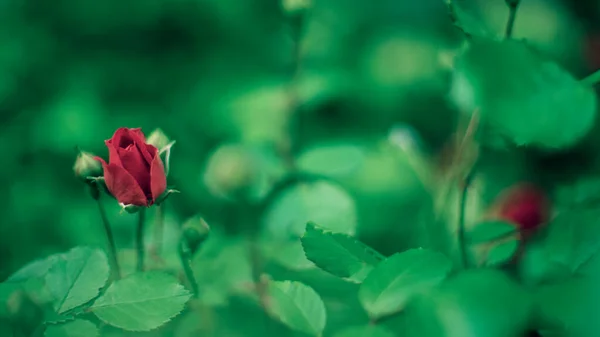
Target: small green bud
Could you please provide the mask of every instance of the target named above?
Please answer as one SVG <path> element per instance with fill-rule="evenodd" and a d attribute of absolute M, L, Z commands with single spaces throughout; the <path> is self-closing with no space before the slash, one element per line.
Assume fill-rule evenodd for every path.
<path fill-rule="evenodd" d="M 292 15 L 297 14 L 306 10 L 312 7 L 312 0 L 282 0 L 282 6 L 285 12 Z"/>
<path fill-rule="evenodd" d="M 206 185 L 213 194 L 227 199 L 246 194 L 256 183 L 259 176 L 258 165 L 257 161 L 253 154 L 249 149 L 242 145 L 234 144 L 220 146 L 210 157 L 205 170 L 204 177 L 204 181 Z"/>
<path fill-rule="evenodd" d="M 80 151 L 76 159 L 73 169 L 76 176 L 81 179 L 85 180 L 89 177 L 95 177 L 102 176 L 103 172 L 102 166 L 100 162 L 94 158 L 96 156 L 88 152 Z"/>
<path fill-rule="evenodd" d="M 183 226 L 182 238 L 190 249 L 191 254 L 195 253 L 201 245 L 208 237 L 210 230 L 209 226 L 203 218 L 199 216 L 194 216 L 186 221 Z"/>
<path fill-rule="evenodd" d="M 154 146 L 160 151 L 166 147 L 170 145 L 171 141 L 166 135 L 160 128 L 158 128 L 153 131 L 150 134 L 147 139 L 147 143 Z"/>

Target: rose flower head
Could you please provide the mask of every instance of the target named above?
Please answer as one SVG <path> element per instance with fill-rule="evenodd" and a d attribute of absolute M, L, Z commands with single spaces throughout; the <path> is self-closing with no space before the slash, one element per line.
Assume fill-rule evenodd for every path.
<path fill-rule="evenodd" d="M 526 183 L 522 183 L 513 186 L 504 191 L 496 200 L 494 204 L 494 213 L 497 217 L 515 224 L 521 231 L 528 232 L 534 231 L 542 225 L 548 222 L 550 215 L 550 203 L 544 191 L 531 184 Z"/>
<path fill-rule="evenodd" d="M 144 135 L 140 128 L 118 128 L 111 139 L 104 141 L 109 151 L 109 164 L 101 158 L 96 157 L 102 164 L 104 172 L 104 177 L 106 185 L 111 194 L 123 205 L 146 206 L 152 205 L 166 190 L 166 177 L 163 163 L 156 147 L 147 143 Z"/>

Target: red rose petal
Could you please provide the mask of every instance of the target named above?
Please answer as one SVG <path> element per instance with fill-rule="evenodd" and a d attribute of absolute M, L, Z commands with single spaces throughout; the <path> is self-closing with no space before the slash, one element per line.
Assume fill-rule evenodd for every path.
<path fill-rule="evenodd" d="M 148 202 L 144 193 L 132 175 L 128 173 L 125 169 L 117 165 L 113 164 L 107 165 L 103 160 L 104 175 L 106 186 L 113 196 L 121 203 L 126 205 L 147 206 Z"/>
<path fill-rule="evenodd" d="M 114 144 L 111 139 L 105 141 L 105 145 L 106 145 L 109 151 L 109 163 L 114 164 L 121 166 L 121 161 L 118 153 L 118 149 Z"/>
<path fill-rule="evenodd" d="M 137 145 L 131 145 L 124 149 L 118 149 L 119 156 L 122 164 L 121 166 L 136 180 L 138 184 L 147 196 L 151 196 L 150 183 L 150 166 L 146 162 L 141 153 Z"/>
<path fill-rule="evenodd" d="M 166 177 L 163 163 L 158 153 L 154 158 L 151 166 L 150 177 L 151 181 L 152 203 L 166 190 Z"/>
<path fill-rule="evenodd" d="M 136 138 L 142 143 L 146 143 L 146 139 L 144 134 L 141 130 L 141 128 L 131 128 L 129 129 L 128 129 L 132 137 L 136 140 Z"/>
<path fill-rule="evenodd" d="M 150 167 L 154 157 L 148 150 L 147 145 L 148 144 L 136 142 L 136 145 L 139 151 L 143 157 L 145 161 L 148 166 L 149 169 Z"/>

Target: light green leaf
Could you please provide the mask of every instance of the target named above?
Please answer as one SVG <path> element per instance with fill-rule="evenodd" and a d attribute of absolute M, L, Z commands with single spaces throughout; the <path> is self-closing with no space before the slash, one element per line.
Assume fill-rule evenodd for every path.
<path fill-rule="evenodd" d="M 493 245 L 488 252 L 487 258 L 485 264 L 489 266 L 494 266 L 502 264 L 510 260 L 514 255 L 516 253 L 519 246 L 519 241 L 515 240 L 510 240 L 505 242 L 504 242 Z"/>
<path fill-rule="evenodd" d="M 325 175 L 331 177 L 344 177 L 356 172 L 362 165 L 365 155 L 362 149 L 356 146 L 340 144 L 323 144 L 323 145 L 313 148 L 301 154 L 297 160 L 299 168 L 306 172 Z"/>
<path fill-rule="evenodd" d="M 363 326 L 351 327 L 344 329 L 333 336 L 335 337 L 394 337 L 394 334 L 383 327 L 374 325 Z"/>
<path fill-rule="evenodd" d="M 482 39 L 473 39 L 465 53 L 456 60 L 454 78 L 451 96 L 460 109 L 469 114 L 478 108 L 483 125 L 490 128 L 489 134 L 498 134 L 519 146 L 532 145 L 550 149 L 557 149 L 570 147 L 587 134 L 594 124 L 596 111 L 596 98 L 593 89 L 582 84 L 555 63 L 545 60 L 527 47 L 522 41 L 510 40 L 501 41 Z"/>
<path fill-rule="evenodd" d="M 450 278 L 439 287 L 416 300 L 406 312 L 405 324 L 402 328 L 402 337 L 495 337 L 522 336 L 530 323 L 532 304 L 529 292 L 501 271 L 491 269 L 472 269 L 464 271 Z"/>
<path fill-rule="evenodd" d="M 248 242 L 242 239 L 227 238 L 220 234 L 216 233 L 212 233 L 204 243 L 202 248 L 194 257 L 192 264 L 193 271 L 199 288 L 199 299 L 205 306 L 217 306 L 226 304 L 230 296 L 238 292 L 244 291 L 253 282 L 250 262 Z"/>
<path fill-rule="evenodd" d="M 551 222 L 545 246 L 545 251 L 551 262 L 557 263 L 567 268 L 571 273 L 575 273 L 582 265 L 591 259 L 593 255 L 600 251 L 600 210 L 592 209 L 575 209 L 561 213 Z"/>
<path fill-rule="evenodd" d="M 508 222 L 502 221 L 488 221 L 476 225 L 468 234 L 468 239 L 471 244 L 476 244 L 488 242 L 496 240 L 507 237 L 507 236 L 516 232 L 516 226 Z"/>
<path fill-rule="evenodd" d="M 306 259 L 299 239 L 303 235 L 306 223 L 310 221 L 317 223 L 322 227 L 338 233 L 354 235 L 357 225 L 357 214 L 355 202 L 343 188 L 325 181 L 298 183 L 282 191 L 266 210 L 262 219 L 265 237 L 273 244 L 284 243 L 290 248 L 285 254 L 292 263 L 280 262 L 292 268 L 307 267 L 313 267 L 312 263 Z"/>
<path fill-rule="evenodd" d="M 137 273 L 117 281 L 111 285 L 101 297 L 96 300 L 91 309 L 102 321 L 119 328 L 132 331 L 148 331 L 159 327 L 170 320 L 181 312 L 191 295 L 176 278 L 168 274 L 160 272 L 148 272 L 144 273 Z"/>
<path fill-rule="evenodd" d="M 49 325 L 44 333 L 44 337 L 94 337 L 99 336 L 99 332 L 97 327 L 92 323 L 86 320 L 78 319 L 64 324 L 56 325 Z"/>
<path fill-rule="evenodd" d="M 402 310 L 413 296 L 439 284 L 444 280 L 452 268 L 452 264 L 443 254 L 423 249 L 413 249 L 401 253 L 395 254 L 379 264 L 367 277 L 363 282 L 359 290 L 359 300 L 372 318 L 376 318 Z"/>
<path fill-rule="evenodd" d="M 466 5 L 467 0 L 447 0 L 448 5 L 451 17 L 455 25 L 457 26 L 467 34 L 477 36 L 489 37 L 493 36 L 492 31 L 478 18 L 477 13 L 473 13 Z"/>
<path fill-rule="evenodd" d="M 276 282 L 274 281 L 269 283 L 268 292 L 270 297 L 269 308 L 269 313 L 291 328 L 314 336 L 320 336 L 325 328 L 326 318 L 326 313 L 324 304 L 319 295 L 310 287 L 299 282 L 288 281 Z"/>
<path fill-rule="evenodd" d="M 362 282 L 368 274 L 384 257 L 373 249 L 351 237 L 345 234 L 333 233 L 316 226 L 308 222 L 305 233 L 301 240 L 307 258 L 314 263 L 320 268 L 339 277 L 348 278 L 353 281 L 358 283 Z"/>
<path fill-rule="evenodd" d="M 10 276 L 6 281 L 9 282 L 18 282 L 33 278 L 43 278 L 47 273 L 50 268 L 58 261 L 59 261 L 64 254 L 60 253 L 58 254 L 54 254 L 47 257 L 46 258 L 33 261 L 24 266 Z"/>
<path fill-rule="evenodd" d="M 54 307 L 58 315 L 88 302 L 98 295 L 99 289 L 103 287 L 109 276 L 109 267 L 106 255 L 102 250 L 85 247 L 75 247 L 68 252 L 60 256 L 60 258 L 50 269 L 45 279 L 47 288 L 55 300 Z"/>

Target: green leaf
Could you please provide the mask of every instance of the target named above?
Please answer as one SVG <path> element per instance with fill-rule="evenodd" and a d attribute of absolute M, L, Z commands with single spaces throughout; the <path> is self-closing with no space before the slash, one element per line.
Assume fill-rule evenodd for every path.
<path fill-rule="evenodd" d="M 49 291 L 55 299 L 54 307 L 58 315 L 88 302 L 98 295 L 99 289 L 103 287 L 109 276 L 109 267 L 106 255 L 102 250 L 85 247 L 75 247 L 61 257 L 50 269 L 46 277 L 46 285 Z"/>
<path fill-rule="evenodd" d="M 557 263 L 567 268 L 571 273 L 575 273 L 582 265 L 590 260 L 600 249 L 600 210 L 590 209 L 574 209 L 574 210 L 562 212 L 551 222 L 545 245 L 545 251 L 551 262 Z"/>
<path fill-rule="evenodd" d="M 78 319 L 64 324 L 56 325 L 51 325 L 47 327 L 43 337 L 94 337 L 99 336 L 99 332 L 97 327 L 92 323 L 86 320 Z"/>
<path fill-rule="evenodd" d="M 510 240 L 505 242 L 504 242 L 493 245 L 488 252 L 487 257 L 485 264 L 488 266 L 494 266 L 502 264 L 510 260 L 514 255 L 516 253 L 519 246 L 519 241 L 515 240 Z"/>
<path fill-rule="evenodd" d="M 519 146 L 532 145 L 548 149 L 557 149 L 570 147 L 586 135 L 594 124 L 596 111 L 596 98 L 593 89 L 582 84 L 555 63 L 545 60 L 528 48 L 523 42 L 514 40 L 501 40 L 473 39 L 465 53 L 457 59 L 451 96 L 460 109 L 468 113 L 479 110 L 482 123 L 491 129 L 488 134 L 498 134 Z"/>
<path fill-rule="evenodd" d="M 136 331 L 147 331 L 157 328 L 166 323 L 181 312 L 191 295 L 178 281 L 174 276 L 160 272 L 147 272 L 145 273 L 137 273 L 117 281 L 110 286 L 102 296 L 95 301 L 91 308 L 98 318 L 108 324 L 125 330 Z"/>
<path fill-rule="evenodd" d="M 445 279 L 452 268 L 452 264 L 443 254 L 423 249 L 413 249 L 401 253 L 395 254 L 380 263 L 367 277 L 363 282 L 359 290 L 359 300 L 372 318 L 376 318 L 402 310 L 413 296 L 439 284 Z"/>
<path fill-rule="evenodd" d="M 318 227 L 308 222 L 305 233 L 301 240 L 306 257 L 320 268 L 339 277 L 347 278 L 358 283 L 362 282 L 368 274 L 384 257 L 373 249 L 351 237 L 345 234 L 333 233 Z"/>
<path fill-rule="evenodd" d="M 344 177 L 355 173 L 361 166 L 364 160 L 365 155 L 362 149 L 356 146 L 343 144 L 325 144 L 311 149 L 301 154 L 297 160 L 298 165 L 301 171 L 324 175 L 330 177 Z"/>
<path fill-rule="evenodd" d="M 535 295 L 536 315 L 543 326 L 539 327 L 547 331 L 547 336 L 595 336 L 600 330 L 600 320 L 597 319 L 597 314 L 598 304 L 600 300 L 600 289 L 598 285 L 597 279 L 577 278 L 572 278 L 563 282 L 542 286 L 536 289 Z"/>
<path fill-rule="evenodd" d="M 429 294 L 419 297 L 406 312 L 405 322 L 406 326 L 401 327 L 402 336 L 411 337 L 495 337 L 522 336 L 528 327 L 531 317 L 532 301 L 529 295 L 530 291 L 525 289 L 501 271 L 494 269 L 471 269 L 462 272 L 449 279 Z"/>
<path fill-rule="evenodd" d="M 507 237 L 507 236 L 516 232 L 516 228 L 515 225 L 508 222 L 502 221 L 488 221 L 476 225 L 468 234 L 468 239 L 471 244 L 476 244 L 488 242 L 496 240 Z"/>
<path fill-rule="evenodd" d="M 11 275 L 6 281 L 9 282 L 18 282 L 33 278 L 43 278 L 54 264 L 61 259 L 64 254 L 62 253 L 51 255 L 43 259 L 36 260 L 29 263 Z"/>
<path fill-rule="evenodd" d="M 333 336 L 335 337 L 394 337 L 395 335 L 383 327 L 379 326 L 372 325 L 363 326 L 351 327 L 344 329 Z"/>
<path fill-rule="evenodd" d="M 268 292 L 270 297 L 269 308 L 270 314 L 277 318 L 283 323 L 293 329 L 315 336 L 320 336 L 325 328 L 326 318 L 326 313 L 324 304 L 319 295 L 310 287 L 299 282 L 287 281 L 278 282 L 274 281 L 269 283 Z"/>
<path fill-rule="evenodd" d="M 194 257 L 192 264 L 193 271 L 199 288 L 199 296 L 198 300 L 207 306 L 217 306 L 225 304 L 230 296 L 247 288 L 253 282 L 250 262 L 248 245 L 246 240 L 235 238 L 227 238 L 220 234 L 216 233 L 212 233 L 204 243 L 202 248 Z"/>
<path fill-rule="evenodd" d="M 317 223 L 324 228 L 339 233 L 354 235 L 357 225 L 357 214 L 355 202 L 344 189 L 334 184 L 323 181 L 298 183 L 282 191 L 274 201 L 269 205 L 264 214 L 262 221 L 265 235 L 272 245 L 285 244 L 286 248 L 286 261 L 277 260 L 281 263 L 292 268 L 309 268 L 313 266 L 311 262 L 306 259 L 300 240 L 304 232 L 306 223 L 310 221 Z"/>
<path fill-rule="evenodd" d="M 448 6 L 450 11 L 450 15 L 456 26 L 469 35 L 487 37 L 493 36 L 493 34 L 490 30 L 478 17 L 477 13 L 473 13 L 468 7 L 465 0 L 447 0 Z"/>

